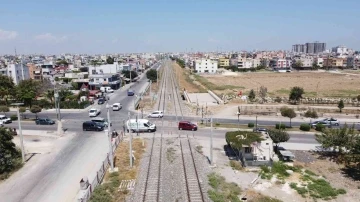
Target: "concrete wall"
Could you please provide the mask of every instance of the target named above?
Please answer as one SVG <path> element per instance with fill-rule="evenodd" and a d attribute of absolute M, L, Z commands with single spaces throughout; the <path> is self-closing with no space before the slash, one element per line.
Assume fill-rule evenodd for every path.
<path fill-rule="evenodd" d="M 223 100 L 219 98 L 216 94 L 209 90 L 208 89 L 208 93 L 219 103 L 217 104 L 224 104 Z"/>

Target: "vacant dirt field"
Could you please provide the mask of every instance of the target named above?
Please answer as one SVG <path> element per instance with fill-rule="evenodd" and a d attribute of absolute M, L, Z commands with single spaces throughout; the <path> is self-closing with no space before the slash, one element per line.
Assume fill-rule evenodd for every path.
<path fill-rule="evenodd" d="M 262 86 L 268 87 L 268 95 L 273 97 L 278 96 L 288 96 L 290 91 L 291 87 L 298 86 L 303 87 L 305 92 L 305 96 L 310 97 L 352 97 L 360 95 L 360 75 L 352 74 L 345 74 L 313 71 L 315 72 L 302 72 L 280 73 L 269 72 L 257 73 L 243 73 L 236 76 L 210 75 L 201 75 L 216 86 L 236 86 L 239 88 L 232 90 L 241 90 L 246 93 L 253 89 L 256 91 Z M 222 93 L 229 93 L 229 91 L 223 91 Z M 217 91 L 218 94 L 222 92 Z"/>

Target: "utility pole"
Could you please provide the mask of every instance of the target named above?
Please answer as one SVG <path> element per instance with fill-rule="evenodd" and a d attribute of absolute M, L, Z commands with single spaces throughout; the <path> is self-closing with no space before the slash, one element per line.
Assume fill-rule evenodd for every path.
<path fill-rule="evenodd" d="M 128 122 L 127 126 L 130 138 L 129 145 L 129 150 L 130 164 L 130 168 L 134 167 L 133 166 L 132 150 L 132 136 L 131 129 L 130 116 L 130 112 L 128 112 Z"/>
<path fill-rule="evenodd" d="M 20 143 L 21 151 L 22 159 L 22 163 L 26 162 L 25 161 L 25 153 L 23 141 L 22 129 L 21 124 L 21 120 L 20 116 L 19 107 L 21 105 L 23 105 L 23 103 L 15 103 L 11 105 L 15 105 L 17 106 L 17 110 L 18 124 L 20 136 Z"/>
<path fill-rule="evenodd" d="M 210 165 L 213 165 L 213 119 L 211 115 L 211 127 L 210 142 Z"/>
<path fill-rule="evenodd" d="M 137 132 L 137 136 L 139 136 L 139 126 L 138 121 L 139 113 L 139 109 L 138 112 L 136 116 Z"/>
<path fill-rule="evenodd" d="M 241 111 L 240 110 L 240 106 L 238 106 L 238 110 L 237 114 L 238 118 L 238 130 L 240 130 L 240 120 L 239 119 Z"/>
<path fill-rule="evenodd" d="M 112 133 L 111 128 L 110 111 L 110 106 L 107 101 L 106 107 L 107 111 L 108 127 L 108 132 L 107 136 L 108 134 L 109 144 L 109 154 L 111 169 L 111 171 L 114 171 L 114 164 L 113 160 L 114 160 L 113 154 L 112 143 Z"/>
<path fill-rule="evenodd" d="M 256 133 L 258 128 L 257 125 L 258 127 L 257 120 L 257 114 L 256 116 L 256 124 L 255 122 L 256 126 L 255 124 Z"/>

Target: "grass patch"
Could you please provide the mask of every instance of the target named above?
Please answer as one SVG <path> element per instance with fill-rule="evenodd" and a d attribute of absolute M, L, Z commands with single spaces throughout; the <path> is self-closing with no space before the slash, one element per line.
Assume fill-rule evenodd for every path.
<path fill-rule="evenodd" d="M 288 95 L 290 92 L 290 90 L 288 89 L 283 89 L 283 88 L 275 91 L 277 92 L 275 93 L 280 94 L 284 94 Z"/>
<path fill-rule="evenodd" d="M 258 197 L 257 197 L 254 199 L 249 200 L 249 202 L 282 202 L 281 200 L 273 198 L 266 196 L 260 196 Z"/>
<path fill-rule="evenodd" d="M 244 169 L 240 162 L 238 161 L 230 160 L 230 166 L 235 170 L 239 170 L 240 171 Z"/>
<path fill-rule="evenodd" d="M 285 171 L 287 170 L 291 170 L 294 172 L 299 172 L 302 170 L 298 167 L 289 166 L 280 161 L 278 162 L 274 162 L 272 167 L 271 168 L 267 166 L 261 166 L 261 170 L 260 175 L 262 179 L 266 179 L 270 180 L 273 176 L 277 176 L 278 179 L 284 179 L 289 176 L 291 175 Z"/>
<path fill-rule="evenodd" d="M 121 142 L 115 152 L 115 156 L 114 165 L 119 168 L 119 172 L 115 172 L 111 173 L 107 172 L 105 175 L 104 180 L 102 184 L 95 188 L 94 192 L 91 197 L 90 202 L 115 201 L 125 201 L 126 196 L 129 192 L 127 190 L 123 191 L 118 191 L 118 188 L 122 180 L 127 180 L 136 179 L 138 169 L 144 150 L 146 146 L 145 143 L 143 146 L 143 140 L 139 138 L 134 138 L 132 148 L 134 152 L 135 160 L 132 168 L 129 167 L 130 163 L 129 154 L 129 142 Z"/>
<path fill-rule="evenodd" d="M 199 75 L 195 74 L 193 75 L 196 80 L 197 81 L 202 84 L 202 85 L 208 89 L 214 91 L 212 90 L 217 90 L 221 91 L 229 89 L 231 90 L 234 89 L 245 89 L 244 87 L 240 86 L 229 85 L 225 85 L 219 86 L 209 81 L 205 78 Z"/>
<path fill-rule="evenodd" d="M 173 162 L 175 159 L 175 152 L 176 150 L 174 148 L 170 147 L 169 149 L 168 147 L 166 154 L 167 159 L 170 163 L 174 163 Z"/>
<path fill-rule="evenodd" d="M 227 201 L 235 202 L 239 202 L 241 201 L 238 196 L 241 194 L 241 190 L 239 186 L 235 183 L 230 183 L 226 182 L 225 178 L 215 173 L 212 173 L 208 175 L 209 184 L 212 188 L 213 189 L 208 191 L 208 195 L 211 200 L 215 202 L 229 202 Z"/>
<path fill-rule="evenodd" d="M 322 178 L 319 178 L 316 174 L 309 170 L 305 170 L 302 174 L 303 174 L 301 178 L 302 182 L 303 182 L 300 186 L 296 183 L 290 183 L 290 187 L 295 190 L 303 197 L 311 197 L 314 199 L 321 199 L 328 200 L 335 199 L 338 195 L 342 194 L 346 194 L 346 190 L 342 189 L 337 189 L 332 187 L 329 182 Z"/>

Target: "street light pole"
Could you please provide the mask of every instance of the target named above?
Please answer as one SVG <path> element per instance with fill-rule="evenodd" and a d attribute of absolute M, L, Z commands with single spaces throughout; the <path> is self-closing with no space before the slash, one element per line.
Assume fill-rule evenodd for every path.
<path fill-rule="evenodd" d="M 23 138 L 21 124 L 21 120 L 20 116 L 19 107 L 20 104 L 18 104 L 17 112 L 18 120 L 18 124 L 20 136 L 20 143 L 21 149 L 22 159 L 22 163 L 26 162 L 25 161 L 25 151 L 24 149 Z"/>
<path fill-rule="evenodd" d="M 109 157 L 110 159 L 111 171 L 115 170 L 114 169 L 113 155 L 112 144 L 112 133 L 111 128 L 110 111 L 110 106 L 107 102 L 106 106 L 107 110 L 108 127 L 108 132 L 107 136 L 108 134 L 109 144 Z"/>

